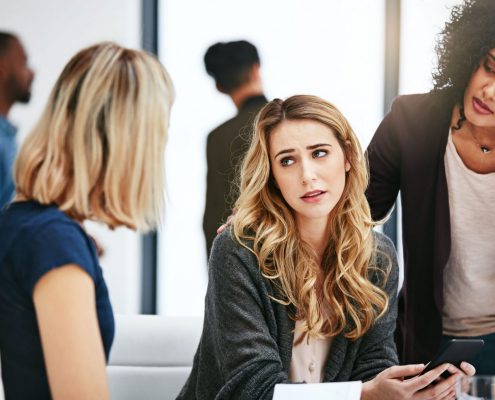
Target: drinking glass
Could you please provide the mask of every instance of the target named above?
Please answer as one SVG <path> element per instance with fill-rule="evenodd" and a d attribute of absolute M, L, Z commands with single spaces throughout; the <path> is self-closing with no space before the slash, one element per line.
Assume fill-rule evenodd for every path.
<path fill-rule="evenodd" d="M 456 395 L 458 400 L 495 400 L 495 376 L 489 375 L 478 375 L 480 376 L 464 377 L 459 380 L 456 385 Z"/>

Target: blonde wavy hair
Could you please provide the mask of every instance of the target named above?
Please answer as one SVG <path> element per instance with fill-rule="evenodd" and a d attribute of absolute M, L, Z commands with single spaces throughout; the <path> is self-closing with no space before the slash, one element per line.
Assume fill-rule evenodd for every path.
<path fill-rule="evenodd" d="M 296 311 L 293 318 L 302 322 L 303 337 L 307 334 L 315 338 L 333 337 L 343 332 L 348 339 L 355 340 L 364 335 L 376 320 L 384 314 L 388 306 L 388 298 L 383 289 L 370 281 L 371 270 L 376 270 L 373 260 L 376 252 L 372 232 L 373 223 L 364 193 L 368 183 L 368 169 L 358 140 L 347 120 L 335 106 L 315 96 L 299 95 L 284 100 L 276 99 L 267 104 L 259 113 L 254 123 L 254 134 L 241 169 L 240 194 L 235 206 L 237 210 L 233 219 L 233 231 L 237 241 L 255 254 L 259 263 L 263 276 L 273 282 L 280 296 L 274 300 L 286 305 L 292 305 Z M 299 236 L 292 211 L 276 186 L 271 171 L 269 154 L 269 135 L 283 120 L 306 120 L 321 122 L 333 131 L 351 167 L 347 173 L 343 194 L 329 216 L 328 243 L 320 266 L 314 251 Z"/>
<path fill-rule="evenodd" d="M 145 231 L 154 228 L 159 222 L 164 206 L 164 147 L 166 143 L 170 109 L 174 98 L 174 91 L 171 79 L 165 69 L 155 57 L 142 51 L 124 48 L 114 43 L 102 43 L 81 50 L 66 65 L 52 90 L 45 109 L 40 119 L 21 147 L 14 168 L 14 175 L 17 193 L 29 200 L 35 200 L 43 204 L 53 204 L 76 220 L 92 219 L 105 223 L 110 227 L 124 226 Z"/>

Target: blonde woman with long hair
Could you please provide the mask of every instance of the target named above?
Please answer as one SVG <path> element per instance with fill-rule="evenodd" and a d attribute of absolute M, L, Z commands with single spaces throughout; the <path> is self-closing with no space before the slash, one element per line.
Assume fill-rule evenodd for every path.
<path fill-rule="evenodd" d="M 426 389 L 443 372 L 451 366 L 443 365 L 422 376 L 403 381 L 402 377 L 421 373 L 423 365 L 397 367 L 397 356 L 393 337 L 397 310 L 396 299 L 398 280 L 398 270 L 394 246 L 386 237 L 372 231 L 373 223 L 364 193 L 368 182 L 367 167 L 358 141 L 345 117 L 331 104 L 315 96 L 293 96 L 284 101 L 277 99 L 267 104 L 257 116 L 252 141 L 241 170 L 240 194 L 231 226 L 220 234 L 215 241 L 210 260 L 203 332 L 190 376 L 178 399 L 271 399 L 276 383 L 364 380 L 362 399 L 451 399 L 456 375 Z"/>
<path fill-rule="evenodd" d="M 167 72 L 154 56 L 111 43 L 103 43 L 82 50 L 69 61 L 55 84 L 40 120 L 22 145 L 14 168 L 17 197 L 0 215 L 0 348 L 5 399 L 109 399 L 109 393 L 105 367 L 114 335 L 114 320 L 106 285 L 99 265 L 95 246 L 82 227 L 83 220 L 101 221 L 112 228 L 123 226 L 147 231 L 158 224 L 163 207 L 163 155 L 166 142 L 170 107 L 173 100 L 173 87 Z"/>

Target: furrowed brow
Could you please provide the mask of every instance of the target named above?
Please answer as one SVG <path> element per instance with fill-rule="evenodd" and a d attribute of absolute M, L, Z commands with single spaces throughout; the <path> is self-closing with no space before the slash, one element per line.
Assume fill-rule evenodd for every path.
<path fill-rule="evenodd" d="M 307 146 L 306 149 L 311 150 L 321 147 L 332 147 L 332 145 L 327 143 L 319 143 L 309 146 Z"/>
<path fill-rule="evenodd" d="M 279 155 L 291 153 L 295 151 L 295 149 L 284 149 L 286 150 L 282 150 L 275 155 L 275 157 L 276 159 Z"/>

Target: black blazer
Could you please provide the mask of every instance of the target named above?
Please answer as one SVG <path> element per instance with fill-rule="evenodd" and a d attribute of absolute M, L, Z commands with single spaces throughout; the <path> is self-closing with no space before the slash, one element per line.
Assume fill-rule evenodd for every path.
<path fill-rule="evenodd" d="M 236 173 L 249 146 L 252 130 L 252 123 L 258 111 L 268 102 L 264 96 L 256 96 L 246 99 L 240 108 L 238 114 L 215 129 L 207 137 L 207 177 L 206 200 L 203 222 L 203 228 L 206 240 L 208 256 L 218 228 L 232 212 L 232 208 L 238 194 L 237 187 L 235 183 Z"/>
<path fill-rule="evenodd" d="M 402 205 L 404 259 L 405 266 L 404 283 L 400 296 L 397 343 L 401 363 L 429 362 L 437 349 L 442 335 L 443 281 L 443 270 L 448 260 L 451 245 L 449 203 L 444 161 L 453 105 L 448 99 L 446 93 L 439 91 L 426 94 L 400 96 L 394 102 L 391 110 L 379 126 L 367 150 L 370 170 L 370 183 L 367 194 L 374 220 L 380 220 L 389 213 L 400 190 Z"/>

